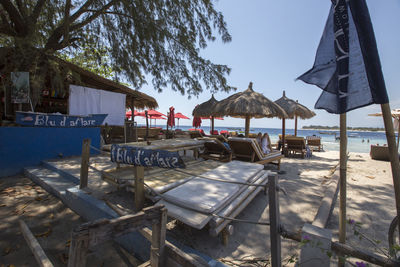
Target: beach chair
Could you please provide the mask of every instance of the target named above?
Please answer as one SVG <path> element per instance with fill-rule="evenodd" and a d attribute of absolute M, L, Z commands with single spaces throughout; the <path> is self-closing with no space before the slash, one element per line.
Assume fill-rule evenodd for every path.
<path fill-rule="evenodd" d="M 289 136 L 291 137 L 286 137 L 285 141 L 286 145 L 285 149 L 284 147 L 284 152 L 285 156 L 289 156 L 294 155 L 298 153 L 300 154 L 302 158 L 304 158 L 307 152 L 305 139 L 303 137 Z"/>
<path fill-rule="evenodd" d="M 380 145 L 371 145 L 371 148 L 370 153 L 371 159 L 378 160 L 386 161 L 390 161 L 389 153 L 389 149 L 387 145 L 384 146 Z"/>
<path fill-rule="evenodd" d="M 267 154 L 264 154 L 255 139 L 249 138 L 230 137 L 228 143 L 231 148 L 233 153 L 233 157 L 238 160 L 247 161 L 256 163 L 263 164 L 263 165 L 268 163 L 277 165 L 279 171 L 280 167 L 280 163 L 283 156 L 280 151 L 273 151 Z"/>
<path fill-rule="evenodd" d="M 225 146 L 223 142 L 216 138 L 205 138 L 202 140 L 207 140 L 204 144 L 204 148 L 205 148 L 204 152 L 199 155 L 201 157 L 205 159 L 210 159 L 217 160 L 223 162 L 230 162 L 232 159 L 232 150 L 226 146 Z"/>
<path fill-rule="evenodd" d="M 189 132 L 190 136 L 190 138 L 194 139 L 195 138 L 202 138 L 203 136 L 200 131 L 196 130 L 191 131 Z"/>
<path fill-rule="evenodd" d="M 319 151 L 323 150 L 323 145 L 321 143 L 321 137 L 319 136 L 306 136 L 307 144 L 313 151 Z"/>

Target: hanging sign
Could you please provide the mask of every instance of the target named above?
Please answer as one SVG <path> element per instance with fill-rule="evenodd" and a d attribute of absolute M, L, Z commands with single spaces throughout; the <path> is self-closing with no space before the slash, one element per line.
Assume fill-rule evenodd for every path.
<path fill-rule="evenodd" d="M 22 112 L 16 111 L 16 123 L 20 125 L 26 126 L 43 127 L 93 127 L 100 126 L 103 122 L 108 114 L 92 114 L 88 116 L 78 116 L 58 114 L 37 113 L 31 112 Z"/>
<path fill-rule="evenodd" d="M 153 167 L 168 168 L 185 168 L 185 165 L 183 161 L 178 152 L 172 152 L 164 150 L 157 150 L 147 149 L 140 147 L 125 146 L 121 145 L 113 144 L 111 147 L 111 161 L 113 162 L 127 164 L 137 166 Z"/>

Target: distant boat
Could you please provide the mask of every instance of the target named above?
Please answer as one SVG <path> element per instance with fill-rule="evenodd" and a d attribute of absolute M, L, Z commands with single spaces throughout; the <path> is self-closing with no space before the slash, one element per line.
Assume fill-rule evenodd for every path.
<path fill-rule="evenodd" d="M 323 134 L 332 135 L 337 134 L 335 132 L 327 131 L 325 132 L 319 132 L 319 134 Z"/>

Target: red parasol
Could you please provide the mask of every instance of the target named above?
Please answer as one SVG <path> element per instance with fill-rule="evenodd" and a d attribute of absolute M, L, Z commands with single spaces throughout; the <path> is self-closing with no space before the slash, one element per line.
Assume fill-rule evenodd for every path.
<path fill-rule="evenodd" d="M 175 114 L 175 118 L 179 119 L 178 120 L 178 126 L 176 127 L 179 127 L 179 120 L 182 119 L 191 119 L 179 112 Z"/>
<path fill-rule="evenodd" d="M 169 110 L 167 125 L 171 127 L 171 128 L 175 126 L 175 120 L 174 107 L 170 107 Z"/>
<path fill-rule="evenodd" d="M 137 117 L 135 116 L 140 116 L 145 117 L 145 113 L 143 112 L 139 112 L 135 110 L 134 111 L 134 116 Z M 130 118 L 132 116 L 132 112 L 130 109 L 127 113 L 126 111 L 126 118 Z"/>
<path fill-rule="evenodd" d="M 202 121 L 200 117 L 194 117 L 193 120 L 193 127 L 198 128 L 202 125 L 201 124 Z"/>
<path fill-rule="evenodd" d="M 224 118 L 222 117 L 215 117 L 209 116 L 211 117 L 201 117 L 202 120 L 214 119 L 219 120 L 224 120 Z"/>

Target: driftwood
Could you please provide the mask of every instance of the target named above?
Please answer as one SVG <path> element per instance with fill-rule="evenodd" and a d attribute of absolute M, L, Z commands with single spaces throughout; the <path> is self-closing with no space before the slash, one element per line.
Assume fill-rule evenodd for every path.
<path fill-rule="evenodd" d="M 39 266 L 44 267 L 53 267 L 53 265 L 46 255 L 38 242 L 31 232 L 26 224 L 23 220 L 19 221 L 21 231 L 31 250 Z"/>
<path fill-rule="evenodd" d="M 153 231 L 158 231 L 158 233 L 153 236 L 151 248 L 150 266 L 163 266 L 165 237 L 166 209 L 162 206 L 154 206 L 152 207 L 146 208 L 134 215 L 128 215 L 113 219 L 102 219 L 83 224 L 73 230 L 72 234 L 68 265 L 69 267 L 76 266 L 85 266 L 86 262 L 86 256 L 89 249 L 93 248 L 97 245 L 128 233 L 134 231 L 141 229 L 145 223 L 153 223 Z"/>

